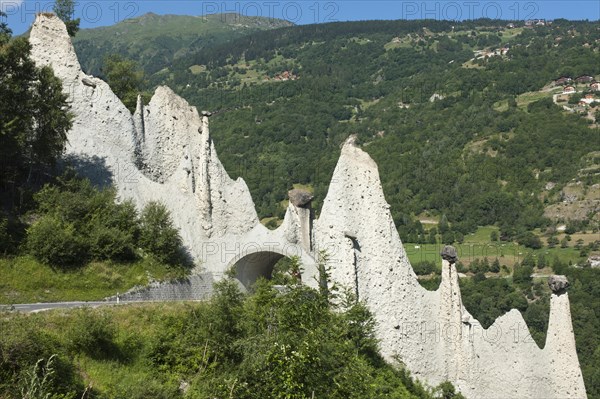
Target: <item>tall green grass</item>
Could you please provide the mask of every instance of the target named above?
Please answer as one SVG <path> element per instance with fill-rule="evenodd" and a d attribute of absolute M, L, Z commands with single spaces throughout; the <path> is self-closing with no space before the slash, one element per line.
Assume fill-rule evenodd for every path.
<path fill-rule="evenodd" d="M 185 273 L 180 269 L 168 267 L 149 258 L 132 263 L 93 262 L 79 269 L 67 271 L 57 270 L 36 261 L 33 257 L 27 256 L 0 259 L 0 304 L 66 301 L 84 301 L 101 300 L 106 297 L 127 291 L 136 285 L 148 285 L 149 279 L 162 280 L 180 277 Z"/>

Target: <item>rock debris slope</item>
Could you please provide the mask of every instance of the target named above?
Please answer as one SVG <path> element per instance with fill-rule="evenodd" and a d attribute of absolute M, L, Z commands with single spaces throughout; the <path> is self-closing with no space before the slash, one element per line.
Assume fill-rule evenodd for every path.
<path fill-rule="evenodd" d="M 544 349 L 540 349 L 530 337 L 521 314 L 514 309 L 501 317 L 488 329 L 483 329 L 462 305 L 457 273 L 451 258 L 442 260 L 442 283 L 436 292 L 427 291 L 419 285 L 402 245 L 383 194 L 377 166 L 367 154 L 355 146 L 352 137 L 344 145 L 319 219 L 313 222 L 308 198 L 294 191 L 282 227 L 272 232 L 260 224 L 247 186 L 242 179 L 231 180 L 219 160 L 209 133 L 208 119 L 167 87 L 158 87 L 147 107 L 140 102 L 132 116 L 103 81 L 82 72 L 63 22 L 50 14 L 41 14 L 36 18 L 30 37 L 33 59 L 40 65 L 51 65 L 68 93 L 75 119 L 69 135 L 68 157 L 79 160 L 83 171 L 98 182 L 109 172 L 121 199 L 132 199 L 139 208 L 151 201 L 161 201 L 168 207 L 191 255 L 198 263 L 196 270 L 219 279 L 227 268 L 236 264 L 240 281 L 248 283 L 269 271 L 267 266 L 283 255 L 299 255 L 304 266 L 303 282 L 316 284 L 315 254 L 322 250 L 327 251 L 334 281 L 353 290 L 375 315 L 382 354 L 389 360 L 400 359 L 415 376 L 433 385 L 449 379 L 469 398 L 587 398 L 576 352 L 567 292 L 561 288 L 552 295 L 549 328 Z"/>

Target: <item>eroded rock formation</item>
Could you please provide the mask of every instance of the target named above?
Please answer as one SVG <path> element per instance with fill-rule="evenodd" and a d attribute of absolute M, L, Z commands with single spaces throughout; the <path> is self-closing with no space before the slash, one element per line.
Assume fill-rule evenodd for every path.
<path fill-rule="evenodd" d="M 273 232 L 260 224 L 248 189 L 243 179 L 231 180 L 219 160 L 209 133 L 208 113 L 198 114 L 197 110 L 166 87 L 158 87 L 147 107 L 140 101 L 132 116 L 104 82 L 82 72 L 64 25 L 58 18 L 44 14 L 37 17 L 30 35 L 33 59 L 40 65 L 51 65 L 69 95 L 75 120 L 69 136 L 68 159 L 78 159 L 84 173 L 99 182 L 107 173 L 117 188 L 120 198 L 132 198 L 140 208 L 150 201 L 161 201 L 168 207 L 191 255 L 198 263 L 197 269 L 218 280 L 231 265 L 236 265 L 241 283 L 251 283 L 256 277 L 269 273 L 269 266 L 283 255 L 299 255 L 304 266 L 303 283 L 316 284 L 315 254 L 322 250 L 328 253 L 333 279 L 338 284 L 351 288 L 375 315 L 382 354 L 386 359 L 403 361 L 414 376 L 434 385 L 449 379 L 469 398 L 587 398 L 576 352 L 567 292 L 553 293 L 547 338 L 544 349 L 540 349 L 531 338 L 521 315 L 516 309 L 506 313 L 485 330 L 462 305 L 458 276 L 454 263 L 457 254 L 446 251 L 442 264 L 442 283 L 437 291 L 428 291 L 420 286 L 402 245 L 383 194 L 377 166 L 365 152 L 355 146 L 352 138 L 345 142 L 318 220 L 313 222 L 307 197 L 293 192 L 283 224 Z"/>
<path fill-rule="evenodd" d="M 150 201 L 160 201 L 168 207 L 191 257 L 198 263 L 197 271 L 213 272 L 217 278 L 233 263 L 253 253 L 267 250 L 286 255 L 299 255 L 309 271 L 314 271 L 312 257 L 298 244 L 291 243 L 280 233 L 272 232 L 260 224 L 247 186 L 243 179 L 232 180 L 221 164 L 211 139 L 207 111 L 200 116 L 197 110 L 167 87 L 158 87 L 148 105 L 144 106 L 140 99 L 133 116 L 103 80 L 85 74 L 82 70 L 62 20 L 47 14 L 39 14 L 34 23 L 30 36 L 33 58 L 38 65 L 51 65 L 56 75 L 61 79 L 75 117 L 73 127 L 68 136 L 67 159 L 74 160 L 77 165 L 87 165 L 81 171 L 96 182 L 105 182 L 107 175 L 116 187 L 121 199 L 131 198 L 140 209 Z M 299 224 L 289 220 L 285 225 L 288 231 L 300 228 Z"/>

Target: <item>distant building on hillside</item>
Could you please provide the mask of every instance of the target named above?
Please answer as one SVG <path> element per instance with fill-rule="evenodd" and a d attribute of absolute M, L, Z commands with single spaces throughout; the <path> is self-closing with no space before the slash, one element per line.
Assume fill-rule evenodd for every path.
<path fill-rule="evenodd" d="M 563 88 L 563 94 L 571 94 L 576 92 L 576 90 L 574 86 L 568 85 Z"/>
<path fill-rule="evenodd" d="M 600 83 L 598 82 L 594 82 L 590 84 L 590 89 L 593 91 L 600 91 Z"/>
<path fill-rule="evenodd" d="M 590 106 L 597 102 L 600 102 L 600 101 L 595 99 L 594 94 L 589 93 L 587 94 L 586 94 L 584 98 L 583 98 L 579 101 L 579 105 L 586 106 Z"/>
<path fill-rule="evenodd" d="M 525 27 L 531 27 L 529 28 L 536 26 L 545 26 L 546 24 L 546 20 L 542 19 L 534 19 L 532 20 L 526 20 L 525 23 Z"/>
<path fill-rule="evenodd" d="M 554 81 L 555 85 L 560 86 L 570 83 L 572 80 L 572 78 L 567 76 L 562 76 L 560 77 Z"/>
<path fill-rule="evenodd" d="M 299 77 L 293 73 L 289 71 L 283 71 L 283 72 L 277 75 L 273 78 L 274 80 L 281 81 L 295 80 Z"/>
<path fill-rule="evenodd" d="M 594 81 L 594 77 L 589 75 L 582 75 L 578 77 L 575 80 L 576 83 L 589 83 Z"/>

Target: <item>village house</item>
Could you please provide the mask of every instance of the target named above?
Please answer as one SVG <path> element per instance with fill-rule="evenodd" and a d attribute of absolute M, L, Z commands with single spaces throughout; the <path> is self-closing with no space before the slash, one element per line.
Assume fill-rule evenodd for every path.
<path fill-rule="evenodd" d="M 564 85 L 571 82 L 572 80 L 572 78 L 566 76 L 562 76 L 560 77 L 554 81 L 555 85 L 560 86 Z"/>
<path fill-rule="evenodd" d="M 590 106 L 594 104 L 596 102 L 600 102 L 600 101 L 596 100 L 594 96 L 594 94 L 588 93 L 579 101 L 579 105 L 584 106 Z"/>
<path fill-rule="evenodd" d="M 274 80 L 281 81 L 296 80 L 298 76 L 289 71 L 285 71 L 277 75 L 273 78 Z"/>
<path fill-rule="evenodd" d="M 600 83 L 598 82 L 594 82 L 590 84 L 590 89 L 593 91 L 600 91 Z"/>
<path fill-rule="evenodd" d="M 593 81 L 594 79 L 594 77 L 589 75 L 582 75 L 578 77 L 575 80 L 576 83 L 589 83 Z"/>
<path fill-rule="evenodd" d="M 571 94 L 576 92 L 576 90 L 574 86 L 568 85 L 563 88 L 563 94 Z"/>

